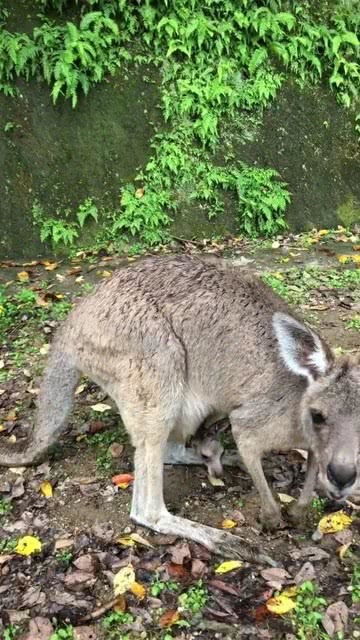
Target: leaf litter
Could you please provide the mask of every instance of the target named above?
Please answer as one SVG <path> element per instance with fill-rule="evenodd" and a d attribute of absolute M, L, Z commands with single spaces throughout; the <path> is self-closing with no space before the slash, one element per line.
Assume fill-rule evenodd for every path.
<path fill-rule="evenodd" d="M 24 629 L 24 640 L 45 640 L 55 629 L 55 625 L 72 624 L 75 640 L 94 640 L 101 635 L 101 619 L 114 612 L 131 614 L 140 632 L 164 628 L 185 639 L 194 631 L 208 636 L 235 631 L 234 623 L 241 626 L 243 637 L 277 640 L 294 635 L 289 619 L 296 605 L 296 587 L 309 580 L 317 585 L 327 602 L 322 621 L 324 631 L 332 638 L 341 633 L 351 635 L 356 613 L 349 588 L 353 567 L 359 556 L 359 513 L 349 505 L 343 511 L 345 518 L 329 513 L 331 505 L 326 506 L 326 524 L 321 524 L 321 538 L 311 543 L 311 525 L 307 527 L 305 539 L 290 524 L 270 537 L 261 532 L 257 519 L 259 504 L 247 475 L 236 470 L 226 470 L 222 487 L 200 482 L 208 476 L 200 467 L 183 483 L 180 469 L 168 472 L 177 474 L 170 500 L 173 509 L 186 509 L 186 516 L 214 526 L 229 520 L 235 523 L 230 533 L 240 525 L 245 547 L 249 545 L 263 553 L 274 564 L 241 562 L 230 555 L 220 560 L 199 545 L 131 526 L 127 515 L 133 479 L 131 455 L 119 437 L 117 447 L 110 443 L 105 449 L 114 466 L 121 462 L 121 479 L 127 490 L 118 492 L 111 479 L 118 468 L 106 474 L 79 459 L 86 456 L 86 442 L 76 442 L 70 433 L 56 462 L 42 471 L 23 468 L 16 483 L 11 471 L 1 476 L 0 499 L 11 502 L 11 510 L 0 520 L 0 584 L 0 635 L 4 625 L 13 621 Z M 32 364 L 26 363 L 26 372 L 0 386 L 1 438 L 15 435 L 17 442 L 26 435 L 22 425 L 33 409 L 34 395 L 27 388 L 38 389 Z M 302 484 L 304 451 L 297 458 L 275 453 L 265 461 L 265 469 L 274 483 L 283 511 L 292 502 Z M 105 434 L 115 417 L 109 399 L 88 384 L 78 387 L 77 404 L 84 416 L 85 434 Z M 32 264 L 24 266 L 43 312 L 48 313 L 67 281 L 68 274 L 55 274 L 58 265 L 54 262 L 53 271 L 43 264 L 56 286 L 51 292 L 36 288 L 36 271 Z M 178 596 L 193 587 L 206 589 L 208 601 L 197 617 L 185 610 L 179 612 Z M 343 313 L 348 307 L 339 305 L 337 298 L 319 291 L 312 296 L 311 307 L 322 323 L 321 308 L 325 305 L 334 312 L 336 340 L 343 321 L 338 320 L 338 308 Z M 130 565 L 134 569 L 127 580 L 120 580 L 121 595 L 114 594 L 114 578 Z M 37 347 L 45 357 L 52 339 L 41 332 Z M 74 480 L 86 479 L 94 491 L 87 496 L 79 496 L 79 487 L 88 485 Z M 87 275 L 86 268 L 73 266 L 69 272 L 72 276 Z M 47 497 L 40 487 L 46 483 L 52 487 L 52 495 Z M 322 234 L 314 234 L 314 246 L 321 249 Z M 2 351 L 0 361 L 4 369 L 8 367 L 8 355 Z M 280 599 L 280 609 L 270 610 L 273 598 Z M 358 337 L 350 332 L 350 348 L 358 344 Z M 39 541 L 34 545 L 21 543 L 27 537 Z M 287 240 L 279 239 L 276 251 L 281 250 Z M 159 608 L 163 611 L 163 628 L 160 624 Z M 354 304 L 344 293 L 344 304 Z M 189 494 L 181 493 L 190 482 Z M 74 295 L 78 295 L 79 285 L 74 284 Z M 104 492 L 111 485 L 115 494 Z M 75 515 L 71 520 L 67 515 L 72 509 Z M 156 597 L 151 594 L 161 584 Z"/>

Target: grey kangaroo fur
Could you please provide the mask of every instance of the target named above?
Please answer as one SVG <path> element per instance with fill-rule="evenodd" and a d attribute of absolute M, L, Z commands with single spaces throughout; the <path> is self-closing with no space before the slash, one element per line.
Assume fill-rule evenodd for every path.
<path fill-rule="evenodd" d="M 359 484 L 360 394 L 360 365 L 348 359 L 336 360 L 323 340 L 296 317 L 283 300 L 261 281 L 235 267 L 228 267 L 221 261 L 209 261 L 196 257 L 178 256 L 149 258 L 118 271 L 75 307 L 56 335 L 39 394 L 36 424 L 28 446 L 23 452 L 11 447 L 0 455 L 0 464 L 9 466 L 31 464 L 42 456 L 64 430 L 73 400 L 73 393 L 82 372 L 102 387 L 115 401 L 135 448 L 135 476 L 130 517 L 138 523 L 162 533 L 187 537 L 221 553 L 245 554 L 243 541 L 239 537 L 169 514 L 163 500 L 163 464 L 168 441 L 172 450 L 192 436 L 205 419 L 209 423 L 228 415 L 240 455 L 260 495 L 262 521 L 274 527 L 280 520 L 280 511 L 263 473 L 261 455 L 274 449 L 306 448 L 310 451 L 308 469 L 304 487 L 294 512 L 299 517 L 311 498 L 317 474 L 327 494 L 339 500 L 353 492 Z"/>

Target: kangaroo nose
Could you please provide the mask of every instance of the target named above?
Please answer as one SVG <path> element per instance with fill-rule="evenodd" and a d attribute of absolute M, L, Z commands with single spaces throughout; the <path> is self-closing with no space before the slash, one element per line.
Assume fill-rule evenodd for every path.
<path fill-rule="evenodd" d="M 332 462 L 328 464 L 327 470 L 327 474 L 328 478 L 337 488 L 342 489 L 350 486 L 354 483 L 357 474 L 355 465 L 347 465 L 337 464 Z"/>

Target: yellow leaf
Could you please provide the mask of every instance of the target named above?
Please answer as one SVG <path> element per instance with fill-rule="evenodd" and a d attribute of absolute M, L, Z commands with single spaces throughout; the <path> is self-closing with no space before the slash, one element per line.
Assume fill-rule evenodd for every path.
<path fill-rule="evenodd" d="M 267 609 L 272 613 L 279 615 L 283 615 L 291 610 L 296 607 L 296 603 L 292 599 L 285 595 L 281 594 L 280 595 L 269 599 L 266 603 Z"/>
<path fill-rule="evenodd" d="M 358 254 L 356 254 L 352 256 L 352 262 L 358 264 L 360 264 L 360 255 Z"/>
<path fill-rule="evenodd" d="M 130 587 L 130 590 L 139 600 L 143 600 L 146 595 L 146 588 L 141 584 L 135 581 Z"/>
<path fill-rule="evenodd" d="M 130 533 L 130 538 L 135 542 L 139 544 L 150 548 L 154 548 L 152 544 L 147 540 L 138 534 L 136 533 L 132 533 L 131 535 Z"/>
<path fill-rule="evenodd" d="M 231 529 L 237 526 L 237 522 L 231 519 L 224 519 L 221 524 L 221 527 L 224 529 Z"/>
<path fill-rule="evenodd" d="M 215 487 L 218 486 L 225 486 L 225 484 L 223 480 L 214 476 L 209 475 L 208 478 L 211 485 Z"/>
<path fill-rule="evenodd" d="M 285 504 L 289 504 L 295 500 L 295 498 L 287 494 L 281 493 L 279 493 L 277 494 L 281 503 Z"/>
<path fill-rule="evenodd" d="M 352 518 L 343 511 L 337 511 L 323 517 L 320 521 L 318 525 L 318 530 L 323 534 L 331 533 L 335 533 L 343 530 L 349 527 L 352 522 Z"/>
<path fill-rule="evenodd" d="M 12 444 L 16 443 L 17 439 L 15 434 L 13 434 L 9 436 L 8 441 L 8 442 Z"/>
<path fill-rule="evenodd" d="M 0 424 L 0 432 L 4 431 L 6 429 L 4 425 L 2 424 Z"/>
<path fill-rule="evenodd" d="M 103 270 L 101 271 L 97 271 L 97 275 L 102 276 L 100 277 L 108 278 L 112 276 L 112 272 L 107 270 Z"/>
<path fill-rule="evenodd" d="M 281 595 L 286 596 L 290 598 L 294 598 L 297 594 L 297 586 L 293 585 L 285 589 L 281 592 Z"/>
<path fill-rule="evenodd" d="M 317 235 L 322 236 L 324 236 L 328 234 L 330 230 L 322 229 L 317 232 Z"/>
<path fill-rule="evenodd" d="M 58 264 L 59 263 L 55 262 L 44 261 L 43 263 L 45 267 L 45 270 L 51 271 L 55 270 L 58 266 Z"/>
<path fill-rule="evenodd" d="M 114 592 L 115 596 L 121 595 L 128 591 L 135 581 L 135 574 L 133 566 L 130 564 L 120 569 L 118 573 L 114 577 L 113 582 Z"/>
<path fill-rule="evenodd" d="M 341 560 L 343 560 L 348 551 L 352 544 L 352 542 L 350 542 L 340 546 L 337 550 L 337 552 Z"/>
<path fill-rule="evenodd" d="M 22 271 L 17 273 L 17 279 L 21 282 L 25 282 L 29 281 L 29 275 L 27 271 Z"/>
<path fill-rule="evenodd" d="M 130 537 L 132 536 L 126 536 L 124 537 L 119 537 L 116 541 L 117 543 L 122 545 L 123 546 L 130 547 L 135 546 L 136 542 Z"/>
<path fill-rule="evenodd" d="M 222 563 L 215 568 L 215 573 L 219 574 L 223 574 L 234 570 L 239 568 L 243 566 L 243 562 L 235 560 L 229 560 L 231 561 L 226 561 Z"/>
<path fill-rule="evenodd" d="M 42 547 L 41 541 L 37 538 L 33 536 L 24 536 L 18 540 L 17 546 L 15 548 L 15 552 L 21 555 L 28 556 L 41 551 Z"/>
<path fill-rule="evenodd" d="M 41 483 L 40 488 L 41 493 L 47 498 L 49 498 L 53 496 L 53 488 L 50 482 L 46 481 L 45 481 Z"/>
<path fill-rule="evenodd" d="M 337 255 L 337 258 L 340 263 L 343 264 L 347 263 L 347 262 L 351 261 L 352 256 L 344 254 L 342 255 Z"/>

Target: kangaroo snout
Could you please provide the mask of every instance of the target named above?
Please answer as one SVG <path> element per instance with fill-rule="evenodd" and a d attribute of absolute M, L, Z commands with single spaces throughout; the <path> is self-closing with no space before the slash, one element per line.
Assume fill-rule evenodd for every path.
<path fill-rule="evenodd" d="M 357 470 L 354 464 L 347 465 L 333 461 L 328 464 L 326 472 L 327 472 L 327 479 L 331 485 L 329 492 L 332 498 L 339 499 L 349 494 L 357 479 Z"/>

